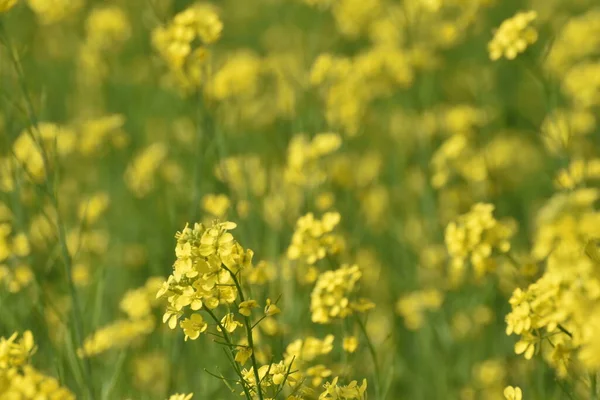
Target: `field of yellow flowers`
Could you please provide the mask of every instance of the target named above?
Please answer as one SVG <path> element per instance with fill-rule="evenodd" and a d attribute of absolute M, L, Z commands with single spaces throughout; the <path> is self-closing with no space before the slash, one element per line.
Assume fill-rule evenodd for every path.
<path fill-rule="evenodd" d="M 600 400 L 600 2 L 594 0 L 145 0 L 0 0 L 0 400 L 563 400 Z"/>

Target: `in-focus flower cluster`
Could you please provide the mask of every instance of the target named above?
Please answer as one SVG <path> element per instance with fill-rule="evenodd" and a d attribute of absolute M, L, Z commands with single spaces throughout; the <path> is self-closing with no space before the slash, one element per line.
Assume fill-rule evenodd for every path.
<path fill-rule="evenodd" d="M 30 364 L 30 358 L 36 350 L 33 336 L 30 331 L 25 331 L 19 340 L 17 332 L 8 338 L 0 337 L 0 398 L 5 399 L 42 399 L 65 400 L 75 400 L 75 396 L 67 389 L 61 386 L 57 380 L 38 371 Z"/>
<path fill-rule="evenodd" d="M 177 233 L 176 260 L 173 267 L 173 271 L 156 296 L 167 298 L 168 304 L 163 320 L 172 330 L 176 327 L 179 319 L 191 311 L 191 316 L 181 321 L 181 326 L 187 338 L 195 339 L 206 329 L 207 325 L 200 314 L 195 312 L 203 308 L 214 309 L 221 304 L 233 304 L 238 297 L 238 290 L 234 282 L 232 275 L 251 265 L 253 252 L 242 248 L 229 231 L 237 226 L 231 222 L 221 222 L 215 221 L 211 226 L 207 227 L 202 224 L 197 223 L 191 228 L 187 226 L 181 231 Z M 221 322 L 225 329 L 231 332 L 239 325 L 233 318 L 233 314 L 227 314 Z"/>

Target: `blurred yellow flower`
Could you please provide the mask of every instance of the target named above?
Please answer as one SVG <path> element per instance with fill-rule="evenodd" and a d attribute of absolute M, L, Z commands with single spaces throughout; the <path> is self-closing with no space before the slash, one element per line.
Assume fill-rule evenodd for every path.
<path fill-rule="evenodd" d="M 504 397 L 508 400 L 522 400 L 522 390 L 518 387 L 507 386 L 504 390 Z"/>
<path fill-rule="evenodd" d="M 0 0 L 0 13 L 5 12 L 9 10 L 16 5 L 17 1 L 18 0 Z"/>

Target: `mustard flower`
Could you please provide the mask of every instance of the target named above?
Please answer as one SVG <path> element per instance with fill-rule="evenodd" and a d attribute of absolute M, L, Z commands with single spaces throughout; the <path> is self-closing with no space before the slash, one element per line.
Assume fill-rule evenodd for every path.
<path fill-rule="evenodd" d="M 306 375 L 311 378 L 310 382 L 313 387 L 317 387 L 322 385 L 324 380 L 328 378 L 332 375 L 332 371 L 323 364 L 320 364 L 313 366 L 306 369 Z"/>
<path fill-rule="evenodd" d="M 338 384 L 339 377 L 335 377 L 331 382 L 327 382 L 324 386 L 324 391 L 319 395 L 319 400 L 364 400 L 366 397 L 367 382 L 365 378 L 360 386 L 359 386 L 357 381 L 351 381 L 347 386 L 339 385 Z"/>
<path fill-rule="evenodd" d="M 228 231 L 237 227 L 234 223 L 216 221 L 209 227 L 196 223 L 192 228 L 186 225 L 184 229 L 176 234 L 177 243 L 175 251 L 176 260 L 173 266 L 173 272 L 158 290 L 157 298 L 166 298 L 168 302 L 163 320 L 173 330 L 177 325 L 177 320 L 184 315 L 188 309 L 195 311 L 203 309 L 214 309 L 221 304 L 233 304 L 237 298 L 238 294 L 232 275 L 251 266 L 253 252 L 249 250 L 244 250 Z M 233 319 L 233 314 L 227 314 L 222 321 L 227 330 L 233 330 L 240 324 Z"/>
<path fill-rule="evenodd" d="M 235 320 L 234 317 L 233 313 L 227 313 L 221 320 L 221 324 L 225 330 L 229 332 L 229 333 L 233 333 L 238 327 L 242 327 L 244 325 L 238 321 Z M 220 331 L 221 331 L 221 327 L 216 328 Z"/>
<path fill-rule="evenodd" d="M 168 400 L 188 400 L 192 399 L 193 395 L 193 393 L 189 393 L 191 394 L 174 394 L 170 396 Z"/>
<path fill-rule="evenodd" d="M 193 314 L 188 318 L 184 319 L 180 324 L 180 325 L 184 332 L 185 336 L 185 340 L 190 339 L 194 340 L 198 338 L 200 334 L 207 329 L 208 325 L 204 320 L 200 314 Z"/>
<path fill-rule="evenodd" d="M 358 347 L 359 342 L 356 336 L 349 336 L 343 338 L 343 342 L 342 346 L 345 351 L 349 353 L 354 353 Z"/>
<path fill-rule="evenodd" d="M 303 339 L 297 339 L 287 345 L 285 352 L 285 360 L 288 364 L 293 360 L 296 362 L 311 362 L 319 356 L 328 354 L 333 350 L 334 336 L 332 335 L 327 335 L 324 339 L 320 339 L 310 336 Z"/>
<path fill-rule="evenodd" d="M 357 290 L 357 286 L 362 274 L 357 265 L 342 265 L 338 270 L 323 272 L 319 277 L 311 294 L 311 303 L 310 307 L 312 314 L 312 321 L 318 323 L 324 324 L 329 323 L 334 319 L 342 319 L 352 314 L 356 311 L 360 312 L 365 308 L 360 307 L 361 302 L 352 301 L 351 298 Z"/>
<path fill-rule="evenodd" d="M 252 348 L 246 346 L 242 346 L 237 349 L 235 357 L 235 361 L 239 363 L 240 365 L 244 365 L 250 357 L 251 356 L 253 352 Z"/>
<path fill-rule="evenodd" d="M 259 307 L 258 303 L 254 300 L 247 300 L 243 302 L 242 302 L 238 305 L 239 311 L 239 313 L 245 316 L 250 316 L 251 314 L 252 309 L 255 308 Z"/>
<path fill-rule="evenodd" d="M 329 254 L 336 254 L 342 246 L 341 238 L 334 233 L 334 230 L 340 221 L 340 214 L 336 212 L 328 212 L 323 215 L 322 219 L 316 219 L 311 212 L 299 218 L 296 224 L 296 229 L 292 237 L 291 243 L 287 251 L 287 255 L 290 260 L 298 260 L 308 264 L 314 264 L 319 260 L 323 259 Z"/>
<path fill-rule="evenodd" d="M 492 60 L 497 60 L 504 56 L 506 58 L 510 60 L 515 59 L 517 55 L 524 52 L 528 46 L 536 42 L 538 38 L 538 34 L 534 27 L 530 26 L 533 21 L 538 17 L 536 11 L 529 11 L 527 12 L 520 12 L 511 18 L 504 21 L 496 31 L 492 40 L 488 46 L 489 53 Z"/>
<path fill-rule="evenodd" d="M 507 386 L 504 390 L 503 394 L 506 399 L 507 400 L 522 400 L 522 391 L 519 387 Z"/>
<path fill-rule="evenodd" d="M 454 221 L 449 223 L 445 232 L 445 240 L 448 251 L 451 257 L 451 273 L 454 279 L 461 280 L 465 270 L 467 260 L 469 260 L 473 268 L 476 278 L 481 278 L 487 273 L 494 270 L 497 264 L 493 257 L 494 251 L 500 253 L 507 253 L 510 249 L 510 238 L 515 234 L 515 228 L 511 222 L 501 222 L 495 219 L 493 215 L 494 206 L 490 204 L 478 203 L 473 206 L 469 212 L 460 216 Z"/>
<path fill-rule="evenodd" d="M 271 299 L 267 299 L 266 304 L 264 311 L 265 315 L 268 316 L 272 316 L 281 313 L 281 311 L 278 306 L 274 303 L 271 302 Z"/>
<path fill-rule="evenodd" d="M 0 13 L 5 12 L 6 12 L 16 5 L 17 1 L 18 0 L 0 0 Z"/>

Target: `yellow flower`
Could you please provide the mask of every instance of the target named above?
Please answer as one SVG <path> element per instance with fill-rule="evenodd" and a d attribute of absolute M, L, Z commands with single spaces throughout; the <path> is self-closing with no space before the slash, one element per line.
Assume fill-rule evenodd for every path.
<path fill-rule="evenodd" d="M 168 400 L 189 400 L 193 397 L 193 393 L 189 393 L 191 394 L 174 394 L 170 396 Z"/>
<path fill-rule="evenodd" d="M 270 299 L 267 299 L 266 305 L 264 311 L 266 316 L 272 316 L 280 313 L 281 311 L 277 305 L 273 303 L 272 303 Z"/>
<path fill-rule="evenodd" d="M 239 313 L 245 316 L 250 316 L 251 314 L 251 310 L 258 307 L 258 303 L 254 300 L 246 300 L 248 301 L 241 302 L 238 307 L 239 307 Z"/>
<path fill-rule="evenodd" d="M 497 60 L 504 56 L 506 58 L 510 60 L 515 59 L 517 55 L 524 52 L 528 46 L 536 42 L 538 38 L 538 32 L 529 24 L 537 18 L 537 14 L 534 10 L 527 12 L 521 12 L 503 22 L 495 33 L 494 37 L 488 46 L 489 53 L 491 60 Z"/>
<path fill-rule="evenodd" d="M 343 338 L 343 348 L 346 352 L 350 353 L 354 353 L 356 350 L 358 346 L 358 339 L 354 336 L 351 336 Z"/>
<path fill-rule="evenodd" d="M 253 352 L 252 348 L 244 346 L 243 347 L 239 347 L 236 353 L 235 357 L 235 361 L 242 365 L 244 365 Z"/>
<path fill-rule="evenodd" d="M 338 385 L 339 378 L 335 377 L 332 382 L 327 382 L 324 386 L 324 391 L 319 395 L 319 400 L 365 400 L 365 395 L 367 387 L 367 382 L 365 378 L 359 387 L 357 381 L 352 381 L 346 386 Z"/>
<path fill-rule="evenodd" d="M 17 0 L 0 0 L 0 13 L 5 12 L 6 12 L 9 10 L 16 4 Z"/>
<path fill-rule="evenodd" d="M 522 391 L 519 387 L 507 386 L 504 390 L 504 397 L 508 400 L 522 400 Z"/>
<path fill-rule="evenodd" d="M 230 333 L 232 333 L 239 327 L 243 326 L 243 324 L 235 320 L 234 321 L 234 317 L 233 313 L 227 313 L 221 320 L 221 324 L 225 330 L 226 330 Z M 216 328 L 220 331 L 221 331 L 221 327 Z"/>
<path fill-rule="evenodd" d="M 206 330 L 208 326 L 200 314 L 192 314 L 190 318 L 184 319 L 180 324 L 180 325 L 184 332 L 186 342 L 188 338 L 194 340 L 198 338 L 200 334 Z"/>

